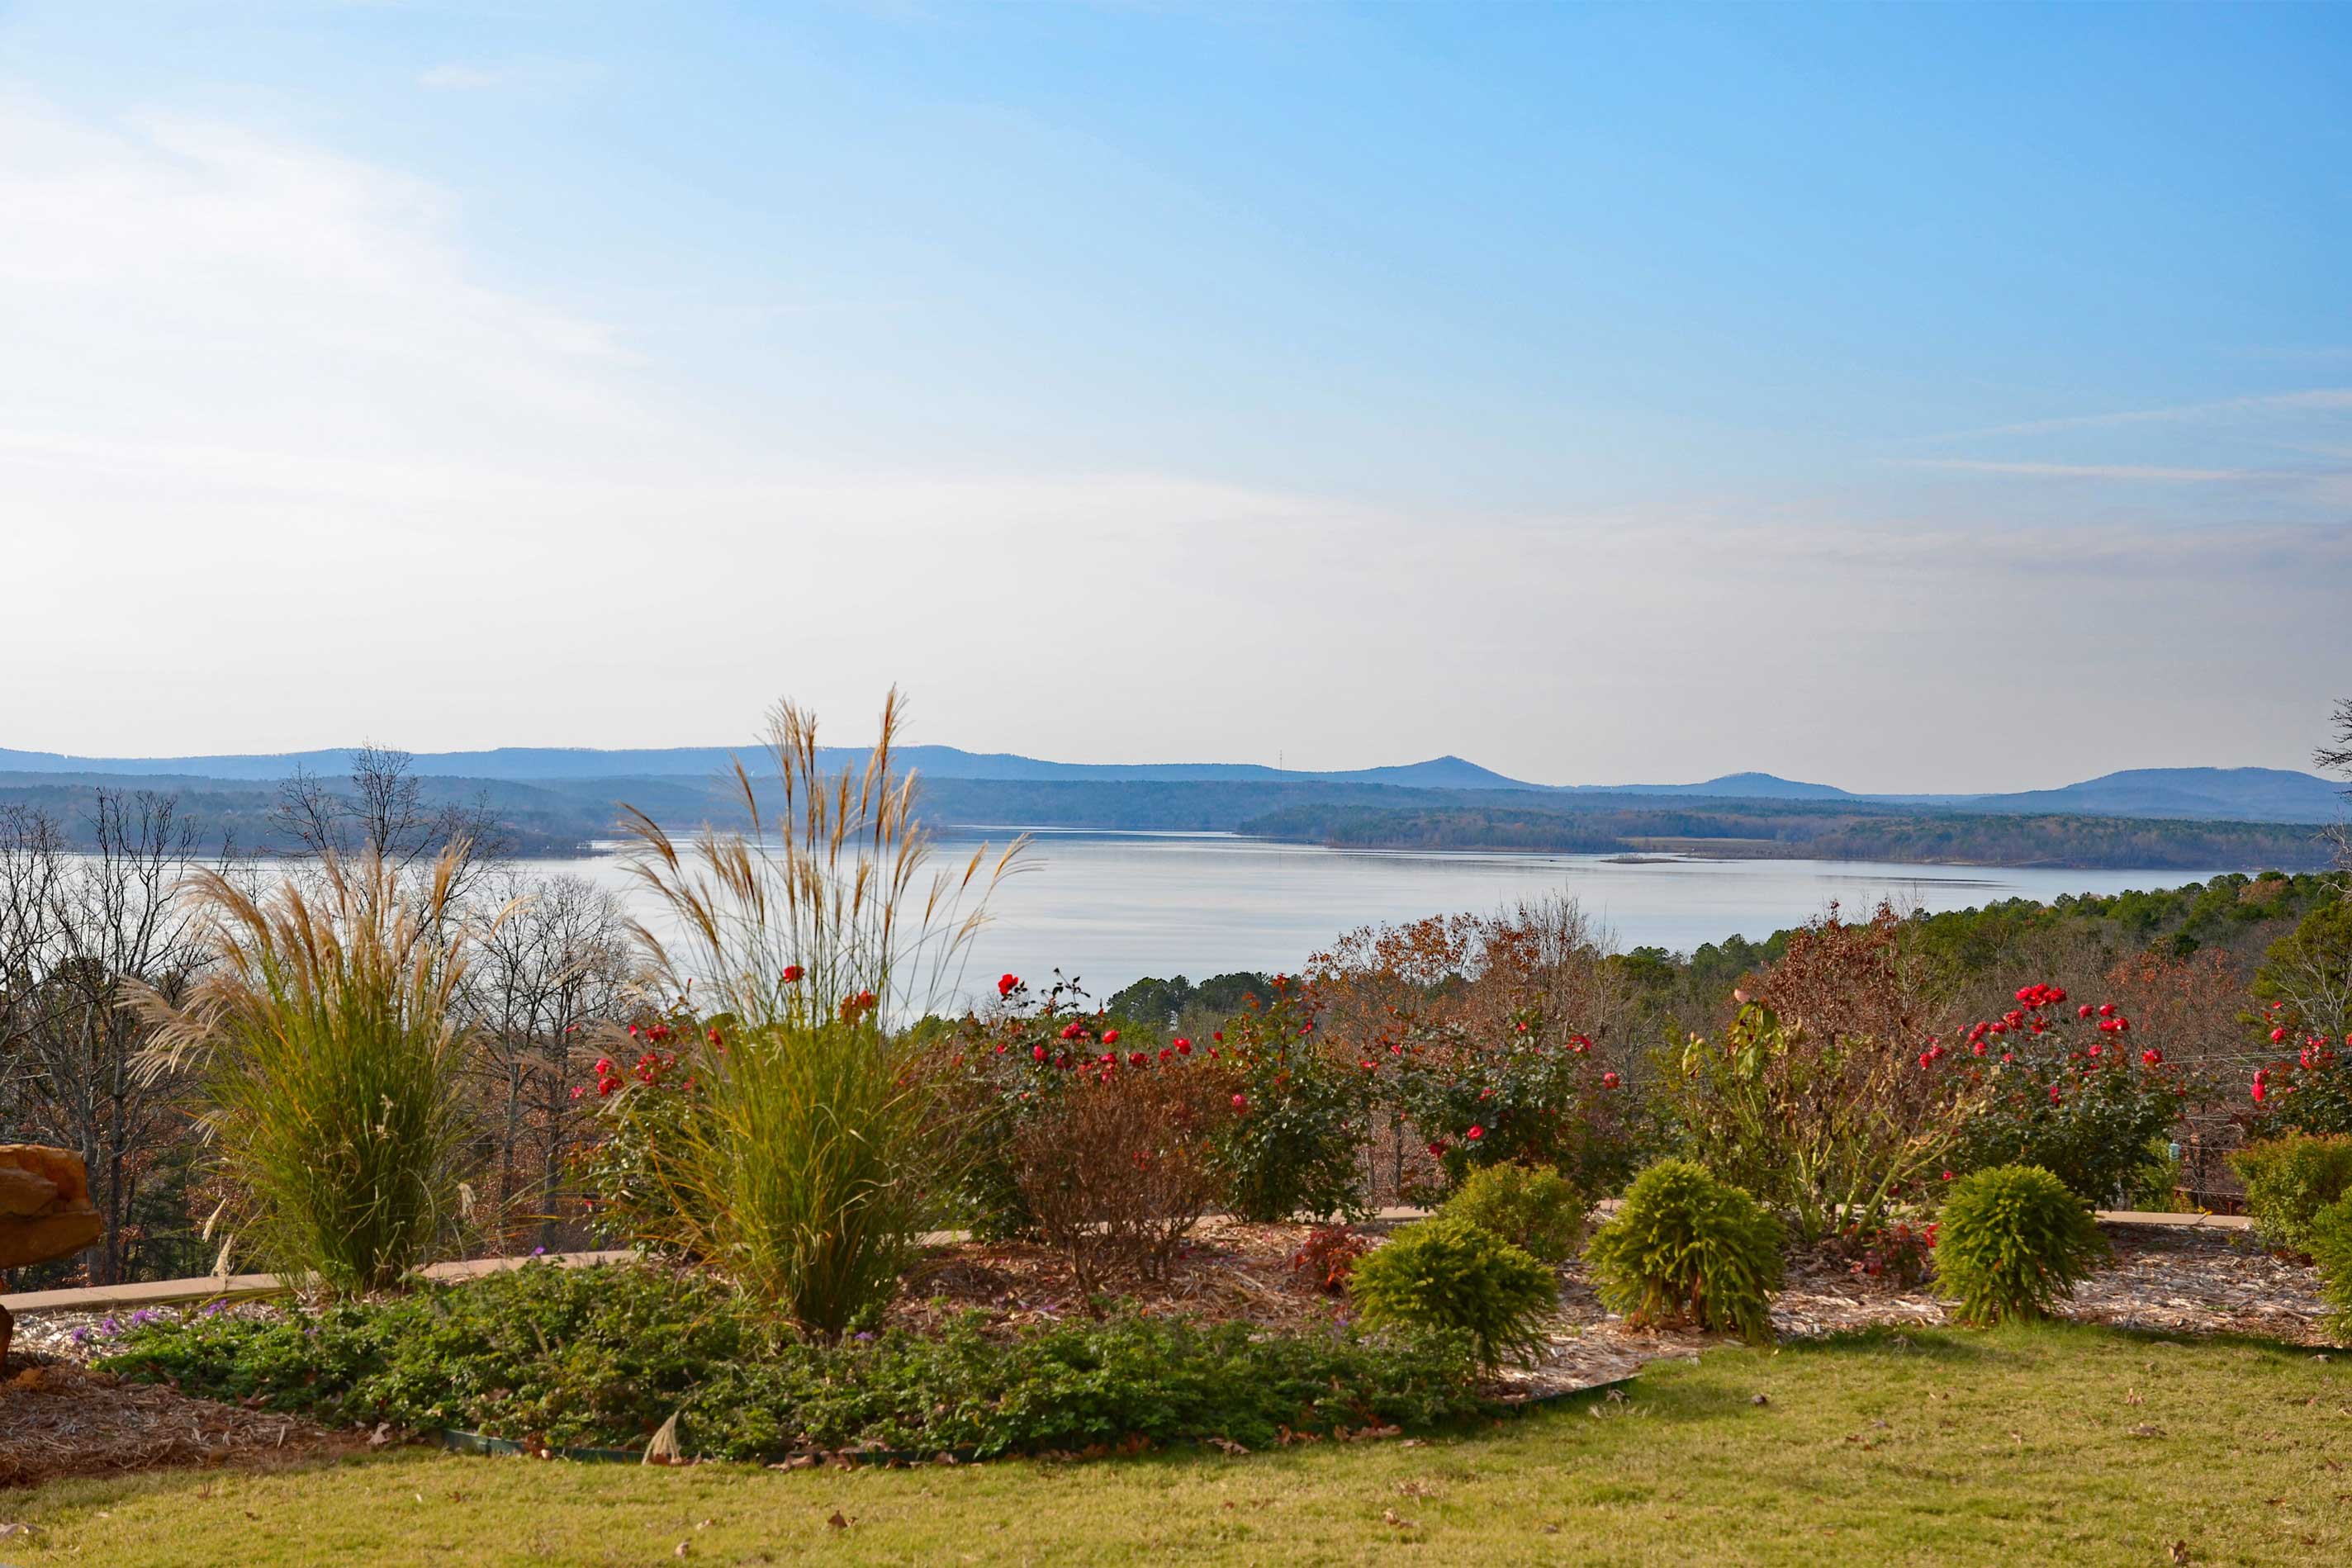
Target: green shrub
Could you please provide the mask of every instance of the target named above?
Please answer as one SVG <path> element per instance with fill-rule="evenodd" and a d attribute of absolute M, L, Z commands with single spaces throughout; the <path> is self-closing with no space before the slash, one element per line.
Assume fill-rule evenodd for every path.
<path fill-rule="evenodd" d="M 1369 1211 L 1363 1195 L 1361 1151 L 1370 1113 L 1368 1078 L 1351 1055 L 1343 1060 L 1314 1037 L 1314 1003 L 1297 982 L 1276 975 L 1270 1002 L 1250 998 L 1250 1009 L 1226 1020 L 1208 1050 L 1231 1082 L 1236 1112 L 1217 1136 L 1216 1163 L 1232 1212 L 1252 1221 L 1270 1224 L 1297 1218 L 1361 1219 Z"/>
<path fill-rule="evenodd" d="M 2352 1343 L 2352 1196 L 2347 1196 L 2316 1213 L 2310 1225 L 2308 1249 L 2320 1269 L 2322 1295 L 2334 1310 L 2333 1330 L 2341 1339 Z"/>
<path fill-rule="evenodd" d="M 1687 1322 L 1761 1343 L 1771 1336 L 1767 1300 L 1781 1282 L 1784 1232 L 1780 1222 L 1745 1192 L 1687 1160 L 1670 1158 L 1654 1163 L 1635 1179 L 1615 1217 L 1595 1233 L 1585 1253 L 1601 1301 L 1637 1325 Z"/>
<path fill-rule="evenodd" d="M 457 1218 L 466 1049 L 451 1005 L 471 936 L 452 908 L 452 883 L 466 852 L 459 844 L 446 852 L 421 889 L 404 886 L 399 868 L 378 852 L 349 864 L 331 854 L 259 897 L 209 870 L 195 873 L 192 894 L 214 919 L 214 962 L 180 1001 L 143 989 L 136 1004 L 156 1030 L 144 1064 L 151 1071 L 192 1063 L 201 1084 L 203 1123 L 232 1198 L 232 1229 L 278 1271 L 314 1275 L 344 1293 L 386 1288 L 421 1262 Z"/>
<path fill-rule="evenodd" d="M 675 1413 L 688 1453 L 740 1459 L 865 1446 L 919 1453 L 968 1448 L 988 1455 L 1223 1437 L 1254 1447 L 1276 1443 L 1282 1428 L 1326 1433 L 1341 1425 L 1430 1427 L 1478 1410 L 1471 1357 L 1461 1335 L 1389 1340 L 1338 1330 L 1255 1337 L 1248 1326 L 1121 1315 L 996 1339 L 968 1318 L 925 1337 L 893 1330 L 830 1345 L 777 1331 L 754 1301 L 704 1275 L 639 1266 L 570 1270 L 531 1265 L 462 1284 L 424 1286 L 403 1297 L 264 1318 L 203 1314 L 131 1328 L 100 1364 L 107 1371 L 199 1395 L 345 1424 L 463 1428 L 559 1445 L 634 1448 Z"/>
<path fill-rule="evenodd" d="M 2352 1192 L 2352 1136 L 2291 1134 L 2248 1146 L 2231 1155 L 2230 1163 L 2245 1185 L 2248 1210 L 2264 1244 L 2299 1253 L 2311 1251 L 2311 1225 L 2316 1213 Z"/>
<path fill-rule="evenodd" d="M 1526 1251 L 1458 1217 L 1440 1216 L 1405 1228 L 1354 1265 L 1347 1287 L 1365 1325 L 1456 1331 L 1468 1335 L 1480 1364 L 1490 1369 L 1508 1359 L 1530 1357 L 1542 1343 L 1541 1323 L 1558 1304 L 1558 1282 L 1553 1271 Z"/>
<path fill-rule="evenodd" d="M 1573 1255 L 1582 1236 L 1586 1205 L 1580 1194 L 1555 1169 L 1512 1165 L 1496 1165 L 1475 1167 L 1439 1212 L 1475 1224 L 1549 1264 L 1558 1265 Z"/>
<path fill-rule="evenodd" d="M 2057 1176 L 2035 1166 L 2010 1166 L 1975 1172 L 1955 1182 L 1940 1212 L 1935 1270 L 1939 1286 L 1959 1299 L 1963 1320 L 1981 1324 L 2042 1317 L 2079 1282 L 2108 1250 L 2089 1207 Z"/>

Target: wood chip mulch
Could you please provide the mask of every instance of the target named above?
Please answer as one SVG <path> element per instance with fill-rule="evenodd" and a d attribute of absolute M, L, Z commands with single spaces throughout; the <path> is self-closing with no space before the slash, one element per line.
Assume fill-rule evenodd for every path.
<path fill-rule="evenodd" d="M 363 1451 L 371 1446 L 372 1434 L 327 1429 L 298 1418 L 184 1396 L 169 1387 L 129 1382 L 67 1362 L 11 1355 L 8 1376 L 0 1379 L 0 1488 L 32 1486 L 69 1476 L 101 1476 L 152 1469 L 230 1465 L 272 1469 Z"/>

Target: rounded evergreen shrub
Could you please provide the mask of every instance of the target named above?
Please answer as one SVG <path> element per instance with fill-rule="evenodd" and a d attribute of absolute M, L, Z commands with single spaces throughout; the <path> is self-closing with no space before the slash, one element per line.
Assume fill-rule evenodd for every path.
<path fill-rule="evenodd" d="M 2347 1342 L 2352 1342 L 2352 1196 L 2348 1196 L 2320 1210 L 2310 1223 L 2308 1249 L 2320 1269 L 2322 1295 L 2334 1310 L 2333 1331 Z"/>
<path fill-rule="evenodd" d="M 1715 1176 L 1694 1161 L 1670 1157 L 1653 1164 L 1633 1181 L 1616 1216 L 1596 1232 L 1585 1250 L 1588 1265 L 1602 1301 L 1640 1326 L 1685 1322 L 1759 1342 L 1770 1338 L 1768 1300 L 1782 1280 L 1783 1226 L 1746 1192 Z"/>
<path fill-rule="evenodd" d="M 1586 1204 L 1581 1195 L 1558 1170 L 1511 1164 L 1475 1166 L 1439 1212 L 1475 1224 L 1549 1264 L 1560 1264 L 1574 1253 L 1583 1232 Z"/>
<path fill-rule="evenodd" d="M 1454 1331 L 1467 1335 L 1482 1365 L 1490 1370 L 1507 1359 L 1528 1359 L 1542 1343 L 1540 1325 L 1558 1302 L 1558 1281 L 1552 1270 L 1527 1251 L 1458 1217 L 1441 1215 L 1406 1228 L 1357 1262 L 1348 1279 L 1348 1291 L 1365 1326 Z"/>
<path fill-rule="evenodd" d="M 2352 1135 L 2322 1136 L 2296 1133 L 2263 1141 L 2230 1155 L 2230 1163 L 2245 1186 L 2247 1208 L 2264 1244 L 2299 1253 L 2311 1252 L 2311 1227 L 2317 1213 L 2352 1192 Z"/>
<path fill-rule="evenodd" d="M 1935 1268 L 1938 1285 L 1958 1298 L 1965 1321 L 1983 1324 L 2047 1316 L 2108 1250 L 2089 1207 L 2055 1176 L 2039 1166 L 2008 1166 L 1974 1172 L 1954 1184 L 1940 1214 Z"/>

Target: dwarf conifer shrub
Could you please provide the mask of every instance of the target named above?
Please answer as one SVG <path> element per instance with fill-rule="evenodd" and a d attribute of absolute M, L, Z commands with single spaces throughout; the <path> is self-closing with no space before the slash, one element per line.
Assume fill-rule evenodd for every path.
<path fill-rule="evenodd" d="M 2008 1166 L 1975 1172 L 1955 1183 L 1940 1214 L 1935 1264 L 1937 1281 L 1946 1291 L 1958 1297 L 1964 1320 L 1981 1324 L 2047 1316 L 2108 1250 L 2088 1206 L 2054 1175 L 2037 1166 Z"/>
<path fill-rule="evenodd" d="M 2352 1135 L 2320 1136 L 2305 1134 L 2292 1134 L 2250 1145 L 2231 1155 L 2230 1163 L 2245 1185 L 2248 1208 L 2262 1239 L 2270 1246 L 2301 1253 L 2312 1252 L 2312 1225 L 2317 1213 L 2352 1192 Z"/>
<path fill-rule="evenodd" d="M 2334 1310 L 2333 1330 L 2340 1338 L 2352 1342 L 2352 1196 L 2347 1196 L 2316 1213 L 2310 1226 L 2308 1249 L 2320 1269 L 2322 1295 Z"/>
<path fill-rule="evenodd" d="M 1632 1185 L 1616 1217 L 1596 1231 L 1586 1250 L 1587 1260 L 1603 1302 L 1639 1326 L 1685 1322 L 1759 1342 L 1770 1338 L 1768 1300 L 1782 1280 L 1783 1227 L 1746 1192 L 1721 1180 L 1693 1161 L 1669 1157 L 1649 1166 Z"/>
<path fill-rule="evenodd" d="M 1505 1164 L 1474 1167 L 1440 1212 L 1479 1226 L 1549 1264 L 1558 1265 L 1572 1256 L 1582 1236 L 1586 1206 L 1583 1197 L 1561 1174 L 1552 1168 Z"/>
<path fill-rule="evenodd" d="M 1529 1358 L 1541 1343 L 1540 1324 L 1558 1301 L 1558 1281 L 1551 1270 L 1525 1250 L 1458 1217 L 1442 1215 L 1407 1228 L 1354 1264 L 1347 1285 L 1365 1325 L 1455 1331 L 1468 1335 L 1479 1362 L 1490 1370 L 1507 1360 Z"/>

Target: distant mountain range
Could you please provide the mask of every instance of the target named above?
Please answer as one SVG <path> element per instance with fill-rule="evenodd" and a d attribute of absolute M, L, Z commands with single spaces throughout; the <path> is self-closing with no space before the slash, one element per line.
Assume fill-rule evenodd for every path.
<path fill-rule="evenodd" d="M 1517 780 L 1453 755 L 1408 765 L 1335 771 L 1286 770 L 1255 764 L 1079 764 L 971 752 L 943 745 L 902 747 L 901 761 L 930 779 L 1087 784 L 1228 783 L 1354 785 L 1422 790 L 1522 792 L 1527 794 L 1870 803 L 1961 811 L 2280 823 L 2330 823 L 2347 815 L 2342 787 L 2313 774 L 2284 769 L 2195 768 L 2129 769 L 2053 789 L 1973 795 L 1866 795 L 1758 772 L 1738 772 L 1695 783 L 1601 786 L 1547 786 Z M 709 780 L 730 772 L 736 747 L 613 749 L 530 747 L 416 754 L 413 767 L 424 778 L 558 785 L 630 779 Z M 352 753 L 346 747 L 274 755 L 228 755 L 151 758 L 88 758 L 0 748 L 0 774 L 275 781 L 300 768 L 331 779 L 348 773 Z M 863 748 L 826 748 L 824 759 L 832 766 L 863 761 Z M 758 772 L 756 747 L 740 751 Z"/>

